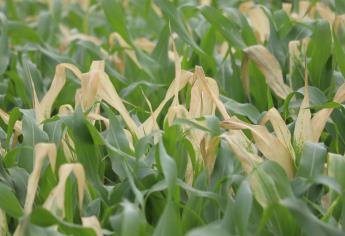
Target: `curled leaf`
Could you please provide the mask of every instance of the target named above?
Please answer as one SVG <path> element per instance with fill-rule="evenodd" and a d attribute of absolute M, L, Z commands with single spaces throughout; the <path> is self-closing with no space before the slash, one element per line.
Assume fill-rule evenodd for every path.
<path fill-rule="evenodd" d="M 281 141 L 275 136 L 269 132 L 265 126 L 248 124 L 236 118 L 231 118 L 223 121 L 221 126 L 228 129 L 241 129 L 239 130 L 247 129 L 251 131 L 257 147 L 262 152 L 265 157 L 278 163 L 285 171 L 287 175 L 290 179 L 294 176 L 294 171 L 293 160 L 291 155 L 289 151 Z"/>
<path fill-rule="evenodd" d="M 115 32 L 114 32 L 110 34 L 108 41 L 109 41 L 109 45 L 112 47 L 114 46 L 114 42 L 115 40 L 120 44 L 121 48 L 123 48 L 125 52 L 132 61 L 140 68 L 142 68 L 142 67 L 138 60 L 135 52 L 132 48 L 122 37 L 119 33 Z"/>
<path fill-rule="evenodd" d="M 262 160 L 258 155 L 254 153 L 248 148 L 246 140 L 243 140 L 241 136 L 239 133 L 229 132 L 221 135 L 221 137 L 225 139 L 231 148 L 231 149 L 235 154 L 235 155 L 242 165 L 243 168 L 246 172 L 248 174 L 252 171 L 255 166 L 259 164 Z"/>
<path fill-rule="evenodd" d="M 77 67 L 71 64 L 63 63 L 58 65 L 57 64 L 55 74 L 53 80 L 49 89 L 45 95 L 39 103 L 37 99 L 36 98 L 37 101 L 34 108 L 35 108 L 36 120 L 39 125 L 44 119 L 50 118 L 53 104 L 63 87 L 65 83 L 66 79 L 66 69 L 68 69 L 74 73 L 78 78 L 81 76 L 81 73 Z"/>
<path fill-rule="evenodd" d="M 25 200 L 24 209 L 25 214 L 27 215 L 31 213 L 38 186 L 39 180 L 41 173 L 42 167 L 44 163 L 45 158 L 48 157 L 51 165 L 53 172 L 55 168 L 56 158 L 57 153 L 55 144 L 51 143 L 39 143 L 35 145 L 34 154 L 35 158 L 33 170 L 29 177 L 28 182 L 27 192 Z"/>
<path fill-rule="evenodd" d="M 92 228 L 96 233 L 97 236 L 103 236 L 101 225 L 96 216 L 91 216 L 87 217 L 82 217 L 82 225 L 86 227 Z"/>
<path fill-rule="evenodd" d="M 181 76 L 178 83 L 176 77 L 170 85 L 166 93 L 164 98 L 157 108 L 156 109 L 151 115 L 144 123 L 140 125 L 139 129 L 139 133 L 143 134 L 145 133 L 149 133 L 153 130 L 154 119 L 156 119 L 161 112 L 164 107 L 168 102 L 170 99 L 174 97 L 175 93 L 175 88 L 177 87 L 179 91 L 185 87 L 192 77 L 192 73 L 187 71 L 182 70 L 181 72 Z"/>
<path fill-rule="evenodd" d="M 293 160 L 295 160 L 295 153 L 291 143 L 291 134 L 287 126 L 277 110 L 275 108 L 271 108 L 260 121 L 260 125 L 263 125 L 269 121 L 272 124 L 275 134 L 279 140 L 285 147 L 287 149 L 288 149 Z"/>
<path fill-rule="evenodd" d="M 248 72 L 249 74 L 248 67 L 249 59 L 253 61 L 257 65 L 259 69 L 263 74 L 269 87 L 271 88 L 276 95 L 282 99 L 285 99 L 292 91 L 284 82 L 281 68 L 279 63 L 275 57 L 264 47 L 261 45 L 255 45 L 245 48 L 243 51 L 245 55 L 242 61 L 241 78 L 243 84 L 246 90 L 250 89 L 249 88 L 249 77 Z M 247 95 L 249 95 L 249 91 L 246 91 Z"/>
<path fill-rule="evenodd" d="M 84 169 L 82 165 L 78 163 L 73 163 L 69 164 L 64 164 L 60 167 L 59 172 L 59 182 L 55 187 L 50 193 L 43 206 L 48 210 L 61 217 L 65 217 L 65 209 L 64 205 L 65 195 L 65 189 L 67 178 L 73 172 L 77 180 L 78 187 L 78 191 L 79 207 L 81 209 L 83 204 L 84 192 L 85 187 L 86 189 L 85 174 Z"/>
<path fill-rule="evenodd" d="M 305 79 L 304 94 L 304 98 L 301 104 L 297 118 L 295 124 L 294 134 L 294 138 L 295 144 L 297 148 L 297 153 L 299 153 L 303 147 L 305 141 L 311 141 L 312 139 L 312 130 L 311 117 L 311 113 L 309 107 L 309 98 L 308 83 L 307 72 L 305 68 Z"/>
<path fill-rule="evenodd" d="M 241 12 L 245 14 L 247 16 L 248 20 L 254 31 L 258 40 L 261 42 L 263 42 L 268 39 L 270 31 L 270 28 L 269 21 L 266 15 L 260 6 L 255 4 L 252 2 L 246 2 L 241 4 L 239 8 Z"/>
<path fill-rule="evenodd" d="M 108 76 L 105 72 L 101 72 L 100 75 L 100 79 L 98 91 L 98 96 L 108 103 L 110 105 L 120 113 L 131 132 L 133 132 L 137 137 L 141 137 L 144 135 L 138 129 L 137 125 L 136 124 L 131 117 L 128 112 L 116 90 L 110 80 Z"/>
<path fill-rule="evenodd" d="M 313 133 L 312 139 L 310 139 L 314 142 L 318 142 L 318 141 L 325 126 L 330 116 L 333 111 L 333 108 L 324 108 L 316 113 L 313 117 L 311 121 L 311 125 Z M 340 104 L 344 102 L 345 100 L 345 84 L 342 84 L 337 91 L 335 97 L 334 95 L 333 101 Z"/>
<path fill-rule="evenodd" d="M 10 117 L 6 112 L 1 109 L 0 110 L 0 118 L 5 122 L 3 123 L 8 124 L 10 119 Z M 18 121 L 16 121 L 14 126 L 14 130 L 18 133 L 22 133 L 22 122 Z"/>

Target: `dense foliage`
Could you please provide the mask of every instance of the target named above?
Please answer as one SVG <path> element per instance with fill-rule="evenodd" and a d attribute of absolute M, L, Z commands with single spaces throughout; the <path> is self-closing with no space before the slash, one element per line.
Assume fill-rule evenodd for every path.
<path fill-rule="evenodd" d="M 126 236 L 145 235 L 243 235 L 345 235 L 345 110 L 342 104 L 345 100 L 345 14 L 344 0 L 310 1 L 173 0 L 3 0 L 0 6 L 0 235 L 43 235 L 122 235 Z"/>

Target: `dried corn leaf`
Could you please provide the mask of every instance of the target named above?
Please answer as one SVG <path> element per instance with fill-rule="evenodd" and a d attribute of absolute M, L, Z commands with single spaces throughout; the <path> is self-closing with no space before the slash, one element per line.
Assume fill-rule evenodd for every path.
<path fill-rule="evenodd" d="M 216 158 L 217 151 L 220 140 L 221 139 L 217 136 L 212 137 L 210 138 L 206 136 L 204 136 L 204 137 L 200 143 L 200 148 L 203 159 L 208 172 L 208 175 L 211 176 L 214 166 Z"/>
<path fill-rule="evenodd" d="M 298 6 L 299 10 L 296 14 L 296 12 L 293 12 L 292 4 L 290 3 L 283 3 L 282 8 L 292 19 L 299 20 L 306 18 L 307 18 L 308 8 L 309 10 L 310 4 L 308 1 L 300 1 Z"/>
<path fill-rule="evenodd" d="M 65 133 L 61 141 L 61 143 L 63 150 L 65 156 L 68 161 L 73 161 L 77 160 L 77 159 L 74 152 L 75 148 L 74 142 L 73 141 L 68 134 L 69 133 Z"/>
<path fill-rule="evenodd" d="M 303 63 L 303 56 L 306 55 L 306 52 L 309 41 L 309 38 L 307 38 L 301 41 L 294 40 L 296 41 L 290 41 L 288 46 L 289 48 L 289 70 L 290 74 L 289 75 L 289 79 L 290 87 L 292 87 L 292 74 L 296 67 L 299 63 Z"/>
<path fill-rule="evenodd" d="M 245 170 L 247 174 L 249 174 L 255 166 L 259 164 L 262 160 L 259 156 L 254 153 L 251 152 L 248 148 L 245 140 L 243 140 L 239 133 L 232 132 L 228 132 L 221 135 L 221 137 L 225 139 L 229 145 L 231 149 L 235 154 L 236 158 L 239 160 L 242 165 L 243 169 Z"/>
<path fill-rule="evenodd" d="M 336 17 L 336 16 L 335 12 L 330 9 L 327 5 L 321 2 L 320 2 L 316 4 L 316 11 L 321 17 L 322 18 L 326 20 L 331 24 L 333 23 Z"/>
<path fill-rule="evenodd" d="M 135 148 L 134 147 L 132 134 L 126 129 L 124 129 L 124 132 L 128 141 L 130 149 L 133 151 L 135 151 Z"/>
<path fill-rule="evenodd" d="M 203 91 L 202 87 L 202 83 L 201 79 L 196 79 L 192 87 L 190 101 L 188 118 L 189 117 L 192 119 L 204 116 L 205 115 L 214 115 L 215 113 L 215 106 L 213 102 L 212 98 L 210 98 L 208 94 Z M 201 141 L 205 136 L 206 135 L 204 131 L 200 130 L 191 130 L 190 135 L 190 139 L 194 146 L 194 150 L 198 150 Z M 198 155 L 197 154 L 198 160 L 200 155 Z M 217 93 L 218 91 L 218 85 L 217 87 Z"/>
<path fill-rule="evenodd" d="M 66 159 L 69 161 L 72 161 L 77 159 L 74 154 L 74 143 L 67 132 L 65 132 L 61 141 L 62 148 Z M 74 111 L 74 110 L 72 106 L 68 104 L 65 104 L 59 107 L 59 113 L 58 111 L 59 116 L 66 115 L 71 115 Z"/>
<path fill-rule="evenodd" d="M 59 172 L 59 182 L 50 193 L 43 206 L 54 214 L 63 218 L 65 215 L 64 200 L 65 202 L 65 188 L 67 179 L 72 172 L 77 179 L 78 189 L 78 193 L 79 207 L 81 210 L 84 196 L 84 189 L 86 188 L 85 175 L 84 169 L 82 165 L 78 163 L 70 164 L 64 164 L 60 167 Z"/>
<path fill-rule="evenodd" d="M 157 16 L 162 17 L 162 14 L 163 16 L 161 9 L 153 2 L 155 1 L 151 1 L 151 6 L 153 10 L 156 14 Z"/>
<path fill-rule="evenodd" d="M 101 76 L 98 91 L 98 96 L 108 103 L 110 105 L 120 113 L 131 132 L 135 134 L 139 138 L 143 136 L 143 133 L 140 132 L 136 124 L 130 116 L 122 101 L 113 85 L 110 80 L 108 76 L 105 72 L 103 72 L 99 75 Z"/>
<path fill-rule="evenodd" d="M 189 114 L 191 118 L 196 118 L 205 115 L 214 115 L 215 113 L 216 106 L 212 98 L 208 93 L 204 91 L 202 84 L 203 83 L 200 79 L 196 79 L 193 85 L 191 90 L 190 105 Z M 207 85 L 214 94 L 215 97 L 219 97 L 219 89 L 217 84 L 216 81 L 210 78 L 206 77 L 205 81 L 206 81 Z"/>
<path fill-rule="evenodd" d="M 230 116 L 226 110 L 225 105 L 220 101 L 219 97 L 220 96 L 214 92 L 208 84 L 202 68 L 196 65 L 195 70 L 195 79 L 199 78 L 202 83 L 202 88 L 205 93 L 209 95 L 210 98 L 212 98 L 213 102 L 218 110 L 221 114 L 222 115 L 223 119 L 230 119 Z M 244 142 L 249 146 L 251 146 L 251 149 L 256 153 L 256 149 L 254 145 L 252 145 L 251 141 L 244 135 L 242 131 L 238 130 L 233 131 L 240 137 L 243 142 Z"/>
<path fill-rule="evenodd" d="M 270 31 L 270 26 L 269 21 L 266 15 L 260 6 L 255 4 L 252 2 L 246 2 L 241 4 L 239 8 L 242 13 L 248 18 L 249 23 L 252 27 L 255 33 L 258 40 L 259 41 L 263 43 L 264 41 L 268 39 Z"/>
<path fill-rule="evenodd" d="M 0 118 L 5 122 L 3 123 L 8 124 L 10 119 L 9 115 L 1 109 L 0 110 Z M 22 133 L 22 122 L 20 121 L 16 121 L 14 126 L 14 130 L 18 133 Z"/>
<path fill-rule="evenodd" d="M 102 44 L 102 40 L 94 36 L 85 34 L 83 33 L 79 33 L 73 32 L 66 27 L 62 25 L 60 25 L 59 28 L 61 33 L 60 42 L 60 51 L 64 51 L 70 43 L 74 41 L 75 40 L 79 40 L 91 42 L 97 45 L 101 45 Z"/>
<path fill-rule="evenodd" d="M 59 110 L 58 114 L 61 115 L 69 115 L 73 113 L 74 111 L 73 107 L 69 104 L 63 104 L 65 105 L 61 105 L 59 108 Z"/>
<path fill-rule="evenodd" d="M 0 155 L 3 156 L 7 154 L 5 153 L 7 153 L 5 149 L 1 147 L 1 143 L 0 146 Z"/>
<path fill-rule="evenodd" d="M 200 0 L 200 5 L 211 5 L 212 1 L 213 0 Z"/>
<path fill-rule="evenodd" d="M 227 55 L 229 48 L 229 46 L 227 42 L 223 42 L 222 44 L 218 46 L 217 44 L 217 50 L 221 58 L 225 58 L 226 54 Z"/>
<path fill-rule="evenodd" d="M 245 89 L 247 89 L 246 93 L 249 94 L 249 87 L 248 66 L 249 60 L 245 57 L 247 57 L 255 63 L 263 74 L 265 78 L 268 85 L 279 98 L 285 99 L 292 91 L 284 82 L 281 67 L 276 59 L 266 48 L 261 45 L 255 45 L 246 48 L 243 50 L 245 54 L 244 58 L 242 62 L 242 66 L 241 73 L 241 79 Z"/>
<path fill-rule="evenodd" d="M 86 116 L 92 121 L 102 121 L 104 124 L 106 128 L 107 129 L 108 129 L 110 125 L 109 121 L 110 120 L 101 115 L 96 113 L 90 113 Z"/>
<path fill-rule="evenodd" d="M 291 14 L 292 10 L 292 5 L 293 4 L 289 3 L 284 2 L 283 4 L 282 2 L 282 10 L 285 11 L 289 16 Z"/>
<path fill-rule="evenodd" d="M 318 142 L 318 141 L 325 126 L 330 116 L 333 111 L 333 108 L 324 108 L 316 113 L 313 117 L 311 121 L 312 133 L 312 139 L 310 139 L 314 142 Z M 344 84 L 339 87 L 339 88 L 336 93 L 335 98 L 334 96 L 333 101 L 340 104 L 344 102 L 345 100 L 345 84 Z"/>
<path fill-rule="evenodd" d="M 103 73 L 105 68 L 105 64 L 104 61 L 93 61 L 91 65 L 89 73 L 85 73 L 80 76 L 81 84 L 81 88 L 79 94 L 80 92 L 78 99 L 80 99 L 83 110 L 87 110 L 93 105 L 96 100 L 97 102 L 97 98 L 96 98 L 102 74 Z"/>
<path fill-rule="evenodd" d="M 294 138 L 295 144 L 297 148 L 297 152 L 298 154 L 301 150 L 303 146 L 305 141 L 311 141 L 313 136 L 312 133 L 311 113 L 309 107 L 309 100 L 308 83 L 307 72 L 305 68 L 305 79 L 304 94 L 304 98 L 301 104 L 297 118 L 295 124 L 294 134 Z"/>
<path fill-rule="evenodd" d="M 1 209 L 0 210 L 0 235 L 7 235 L 8 233 L 8 229 L 6 216 L 5 212 Z"/>
<path fill-rule="evenodd" d="M 281 143 L 288 149 L 293 160 L 295 160 L 295 153 L 291 143 L 291 134 L 287 126 L 277 110 L 275 108 L 271 108 L 265 115 L 260 122 L 260 125 L 263 125 L 269 121 L 272 124 L 275 134 Z"/>
<path fill-rule="evenodd" d="M 51 166 L 53 171 L 55 170 L 56 157 L 57 153 L 55 144 L 51 143 L 39 143 L 35 145 L 35 148 L 34 153 L 35 157 L 33 170 L 28 179 L 27 193 L 26 196 L 24 207 L 24 211 L 26 215 L 30 214 L 31 213 L 38 186 L 39 180 L 41 173 L 42 167 L 44 163 L 45 158 L 48 157 Z"/>
<path fill-rule="evenodd" d="M 294 169 L 292 157 L 289 151 L 279 139 L 269 132 L 265 126 L 248 124 L 236 118 L 229 118 L 231 119 L 224 120 L 221 125 L 222 127 L 230 129 L 241 129 L 239 130 L 247 129 L 251 131 L 257 147 L 262 152 L 265 157 L 278 163 L 285 171 L 287 175 L 290 179 L 294 176 Z"/>
<path fill-rule="evenodd" d="M 335 33 L 337 34 L 341 33 L 342 29 L 343 31 L 345 27 L 345 14 L 341 15 L 337 15 L 333 23 L 333 28 Z"/>
<path fill-rule="evenodd" d="M 96 216 L 91 216 L 87 217 L 82 217 L 82 225 L 86 227 L 92 228 L 96 233 L 96 236 L 103 236 L 101 225 Z"/>
<path fill-rule="evenodd" d="M 18 140 L 19 135 L 22 133 L 22 122 L 20 121 L 16 121 L 14 124 L 14 132 L 12 140 L 12 147 L 13 149 L 16 145 Z M 0 118 L 6 123 L 4 124 L 8 124 L 10 120 L 10 116 L 7 113 L 0 109 Z M 3 150 L 1 150 L 2 155 L 5 155 L 5 151 Z"/>
<path fill-rule="evenodd" d="M 309 1 L 300 1 L 298 7 L 299 11 L 297 12 L 293 12 L 292 9 L 292 4 L 290 3 L 283 3 L 282 9 L 293 19 L 299 21 L 301 21 L 307 19 L 313 19 L 319 16 L 324 19 L 328 21 L 331 25 L 332 24 L 335 18 L 335 13 L 325 4 L 321 2 L 316 3 L 316 4 L 312 3 Z"/>
<path fill-rule="evenodd" d="M 174 97 L 175 93 L 175 89 L 179 84 L 178 88 L 178 92 L 179 91 L 185 87 L 192 77 L 194 75 L 190 72 L 182 70 L 181 72 L 181 76 L 178 85 L 176 78 L 173 81 L 170 85 L 167 91 L 163 100 L 162 101 L 153 113 L 139 128 L 139 132 L 142 134 L 149 133 L 152 131 L 154 122 L 156 122 L 152 119 L 156 119 L 159 115 L 162 110 L 169 100 Z"/>
<path fill-rule="evenodd" d="M 67 68 L 71 70 L 81 81 L 81 89 L 76 92 L 76 104 L 81 104 L 84 110 L 89 109 L 93 105 L 96 100 L 102 99 L 111 105 L 115 109 L 120 113 L 130 130 L 139 137 L 141 137 L 138 132 L 137 126 L 130 116 L 116 90 L 110 80 L 108 76 L 104 71 L 105 67 L 104 61 L 93 61 L 90 68 L 90 71 L 86 73 L 81 73 L 77 68 L 72 65 L 66 64 L 61 64 L 57 66 L 57 69 L 60 65 L 64 66 L 59 68 Z M 90 118 L 99 118 L 106 123 L 108 122 L 101 117 L 98 116 L 99 107 L 98 105 L 95 112 L 92 112 Z M 73 111 L 70 106 L 65 108 L 69 110 L 67 114 L 70 114 L 69 111 Z M 56 78 L 62 78 L 57 76 L 57 72 L 56 74 Z M 62 77 L 63 81 L 65 81 L 65 77 Z M 64 76 L 65 76 L 64 70 L 62 74 Z M 63 87 L 58 87 L 59 89 Z M 53 82 L 54 84 L 55 78 Z"/>
<path fill-rule="evenodd" d="M 115 66 L 117 70 L 118 70 L 120 74 L 124 74 L 125 68 L 125 64 L 123 60 L 116 55 L 109 55 L 108 58 L 108 60 L 112 62 Z"/>
<path fill-rule="evenodd" d="M 124 50 L 124 51 L 127 55 L 138 67 L 138 68 L 142 68 L 142 67 L 138 60 L 135 52 L 131 46 L 125 41 L 119 33 L 115 32 L 114 32 L 110 34 L 108 41 L 110 46 L 113 47 L 114 45 L 114 41 L 116 40 Z"/>
<path fill-rule="evenodd" d="M 198 79 L 201 81 L 202 89 L 210 97 L 217 108 L 223 117 L 225 119 L 226 119 L 230 118 L 229 114 L 228 114 L 224 105 L 220 100 L 219 97 L 219 91 L 215 90 L 214 92 L 214 85 L 209 86 L 211 85 L 208 82 L 208 81 L 205 76 L 203 69 L 199 66 L 196 66 L 195 69 L 195 80 L 199 80 Z"/>
<path fill-rule="evenodd" d="M 300 19 L 304 18 L 309 15 L 309 16 L 313 14 L 314 10 L 314 9 L 311 5 L 309 1 L 300 1 L 299 3 L 299 7 L 298 18 Z"/>
<path fill-rule="evenodd" d="M 144 37 L 142 37 L 137 39 L 133 42 L 136 47 L 142 49 L 142 50 L 147 52 L 150 53 L 154 50 L 155 46 L 156 46 L 155 43 L 154 43 L 148 39 Z"/>
<path fill-rule="evenodd" d="M 339 103 L 343 103 L 345 100 L 345 84 L 342 84 L 337 91 L 335 96 L 333 100 L 334 102 Z"/>
<path fill-rule="evenodd" d="M 180 118 L 189 118 L 188 112 L 184 105 L 178 105 L 176 106 L 170 106 L 166 116 L 165 119 L 168 123 L 170 125 L 172 124 L 175 119 Z M 186 127 L 182 125 L 182 128 L 184 128 Z"/>
<path fill-rule="evenodd" d="M 142 90 L 142 92 L 143 96 L 145 100 L 149 107 L 150 113 L 152 115 L 150 115 L 152 119 L 151 118 L 152 124 L 152 130 L 159 130 L 159 124 L 158 126 L 156 119 L 157 121 L 157 117 L 154 116 L 154 114 L 151 103 L 144 93 Z"/>
<path fill-rule="evenodd" d="M 188 116 L 192 119 L 201 117 L 207 115 L 215 115 L 216 105 L 210 93 L 204 90 L 203 83 L 206 83 L 214 98 L 219 98 L 219 89 L 216 81 L 211 78 L 206 77 L 202 74 L 199 76 L 195 75 L 193 85 L 191 91 L 189 114 Z M 210 139 L 204 131 L 200 130 L 190 130 L 189 138 L 193 145 L 195 150 L 199 150 L 202 146 L 205 150 L 204 156 L 201 151 L 197 151 L 197 160 L 203 159 L 204 163 L 208 169 L 210 174 L 213 168 L 214 158 L 211 154 L 207 154 L 207 150 L 206 146 L 201 143 L 203 139 L 205 144 L 210 142 Z M 210 159 L 206 159 L 209 157 Z"/>
<path fill-rule="evenodd" d="M 66 69 L 68 69 L 74 73 L 76 77 L 80 78 L 81 74 L 80 70 L 75 66 L 71 64 L 63 63 L 56 66 L 56 69 L 54 77 L 50 87 L 46 94 L 35 108 L 36 118 L 38 124 L 39 124 L 45 119 L 49 118 L 51 114 L 51 110 L 54 102 L 62 89 L 65 83 L 66 79 Z"/>
<path fill-rule="evenodd" d="M 214 115 L 217 105 L 223 110 L 224 115 L 228 115 L 223 104 L 219 99 L 219 89 L 216 81 L 211 78 L 205 77 L 204 73 L 200 67 L 196 67 L 194 76 L 191 82 L 192 84 L 190 106 L 188 117 L 192 119 L 200 117 L 206 115 Z M 204 163 L 208 171 L 209 175 L 212 173 L 213 167 L 215 160 L 215 150 L 218 145 L 218 138 L 214 137 L 214 138 L 207 137 L 207 135 L 204 131 L 198 130 L 191 130 L 188 137 L 196 151 L 196 156 L 199 161 L 203 160 Z M 191 183 L 191 177 L 188 178 L 189 175 L 192 175 L 192 168 L 190 167 L 187 172 L 187 179 Z"/>

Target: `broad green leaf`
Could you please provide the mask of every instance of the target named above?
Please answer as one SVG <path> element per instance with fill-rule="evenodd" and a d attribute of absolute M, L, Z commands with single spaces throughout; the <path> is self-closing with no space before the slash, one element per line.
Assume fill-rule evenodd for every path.
<path fill-rule="evenodd" d="M 177 33 L 185 43 L 189 44 L 198 54 L 210 63 L 214 64 L 214 60 L 205 53 L 195 41 L 188 31 L 187 28 L 186 24 L 182 19 L 181 13 L 180 13 L 179 9 L 174 6 L 174 4 L 168 1 L 162 0 L 155 0 L 155 2 L 161 9 L 167 18 L 168 18 L 171 29 Z"/>
<path fill-rule="evenodd" d="M 180 216 L 177 207 L 173 201 L 172 200 L 168 200 L 164 210 L 156 227 L 153 233 L 153 236 L 158 236 L 162 235 L 171 236 L 178 236 L 182 235 L 180 219 Z"/>
<path fill-rule="evenodd" d="M 300 159 L 297 171 L 297 175 L 302 177 L 309 178 L 313 178 L 323 174 L 324 170 L 324 164 L 326 160 L 327 151 L 325 147 L 321 144 L 318 144 L 309 142 L 305 142 L 302 153 Z"/>
<path fill-rule="evenodd" d="M 251 104 L 249 103 L 240 103 L 232 99 L 224 97 L 225 104 L 224 102 L 224 104 L 227 110 L 234 114 L 241 115 L 248 117 L 252 123 L 257 124 L 260 118 L 260 114 L 257 108 Z"/>
<path fill-rule="evenodd" d="M 87 228 L 82 226 L 69 223 L 66 222 L 61 219 L 58 218 L 54 215 L 44 208 L 39 207 L 34 209 L 30 217 L 30 222 L 36 225 L 38 225 L 44 227 L 48 227 L 52 226 L 57 225 L 66 233 L 74 235 L 96 236 L 96 234 L 94 230 L 90 228 Z"/>
<path fill-rule="evenodd" d="M 75 152 L 78 160 L 84 167 L 87 179 L 95 186 L 100 193 L 105 194 L 104 190 L 105 190 L 101 183 L 101 178 L 99 173 L 102 164 L 101 161 L 101 149 L 93 143 L 92 137 L 87 127 L 86 122 L 87 122 L 84 118 L 80 106 L 75 113 L 75 114 L 61 118 L 65 124 L 66 124 L 70 131 L 69 133 L 71 136 L 75 146 Z"/>
<path fill-rule="evenodd" d="M 114 114 L 109 108 L 104 106 L 109 118 L 110 124 L 110 128 L 107 134 L 107 138 L 106 138 L 109 143 L 115 147 L 120 149 L 125 152 L 130 153 L 131 153 L 129 146 L 129 143 L 123 128 L 118 119 Z"/>
<path fill-rule="evenodd" d="M 207 132 L 211 132 L 211 130 L 204 126 L 203 126 L 196 121 L 189 119 L 182 118 L 178 118 L 174 120 L 172 125 L 187 125 L 194 129 L 202 130 L 203 131 Z"/>
<path fill-rule="evenodd" d="M 18 40 L 18 43 L 24 41 L 24 40 L 29 41 L 31 41 L 35 43 L 40 43 L 41 41 L 40 37 L 39 36 L 36 31 L 27 25 L 21 22 L 13 21 L 8 21 L 7 29 L 8 31 L 8 36 L 10 36 L 16 43 Z"/>
<path fill-rule="evenodd" d="M 220 10 L 214 8 L 209 6 L 203 6 L 199 9 L 203 15 L 217 31 L 219 31 L 222 35 L 228 42 L 231 46 L 236 47 L 234 48 L 242 49 L 246 47 L 246 43 L 243 40 L 241 36 L 237 33 L 235 32 L 241 31 L 240 26 L 233 18 L 231 22 L 231 20 L 222 14 Z"/>
<path fill-rule="evenodd" d="M 29 147 L 29 149 L 23 149 L 20 153 L 19 157 L 18 158 L 18 165 L 23 168 L 27 170 L 29 173 L 32 171 L 33 165 L 33 152 L 33 147 L 38 143 L 43 142 L 47 142 L 49 138 L 47 134 L 42 129 L 41 130 L 37 124 L 34 112 L 33 110 L 26 110 L 22 109 L 20 110 L 23 115 L 22 125 L 23 133 L 23 145 Z"/>
<path fill-rule="evenodd" d="M 340 185 L 341 191 L 340 195 L 338 192 L 332 189 L 330 192 L 330 201 L 332 201 L 335 207 L 334 211 L 334 215 L 340 215 L 342 210 L 343 208 L 344 210 L 344 204 L 336 203 L 338 196 L 340 196 L 344 193 L 345 187 L 345 172 L 343 171 L 345 167 L 345 161 L 344 156 L 332 153 L 329 153 L 328 158 L 328 175 L 334 179 L 335 179 L 336 183 Z"/>
<path fill-rule="evenodd" d="M 248 182 L 247 181 L 243 181 L 236 195 L 233 212 L 236 216 L 234 218 L 235 225 L 238 229 L 240 235 L 246 235 L 248 224 L 249 219 L 251 211 L 252 211 L 253 199 L 252 193 Z"/>
<path fill-rule="evenodd" d="M 11 188 L 6 185 L 2 183 L 0 183 L 0 208 L 4 210 L 7 214 L 13 217 L 18 219 L 23 215 L 23 211 L 22 207 L 19 202 L 17 198 Z"/>
<path fill-rule="evenodd" d="M 0 75 L 2 75 L 6 70 L 9 63 L 10 56 L 8 40 L 8 25 L 7 21 L 6 16 L 1 13 L 0 14 L 0 25 L 3 27 L 1 27 L 0 46 Z"/>
<path fill-rule="evenodd" d="M 289 209 L 296 219 L 296 221 L 300 226 L 302 230 L 305 234 L 319 235 L 322 236 L 332 235 L 339 236 L 344 234 L 338 229 L 337 228 L 323 222 L 316 217 L 302 200 L 294 198 L 288 198 L 280 201 L 281 204 Z"/>
<path fill-rule="evenodd" d="M 131 38 L 126 25 L 126 17 L 124 13 L 124 10 L 122 6 L 120 1 L 116 0 L 102 0 L 101 3 L 102 8 L 113 31 L 119 32 L 122 37 L 128 42 L 131 42 Z"/>
<path fill-rule="evenodd" d="M 143 227 L 143 223 L 142 216 L 138 207 L 135 205 L 125 200 L 122 204 L 123 208 L 124 208 L 123 212 L 122 229 L 121 235 L 126 236 L 133 236 L 142 235 Z"/>
<path fill-rule="evenodd" d="M 6 144 L 9 145 L 10 139 L 13 133 L 13 131 L 15 128 L 16 122 L 20 116 L 20 112 L 18 108 L 15 108 L 9 113 L 10 117 L 8 124 L 6 140 Z"/>
<path fill-rule="evenodd" d="M 160 166 L 161 164 L 163 175 L 164 173 L 165 180 L 167 183 L 169 191 L 169 195 L 172 196 L 175 194 L 177 178 L 177 173 L 176 164 L 174 160 L 168 155 L 165 149 L 163 142 L 161 141 L 159 144 L 159 154 Z M 169 211 L 171 210 L 170 208 Z"/>
<path fill-rule="evenodd" d="M 323 90 L 330 85 L 330 78 L 326 78 L 321 75 L 325 69 L 326 64 L 331 52 L 332 44 L 332 38 L 330 26 L 328 22 L 324 20 L 317 20 L 315 23 L 313 35 L 310 43 L 308 49 L 308 54 L 311 58 L 310 64 L 308 66 L 311 81 L 311 85 L 315 86 Z"/>
<path fill-rule="evenodd" d="M 334 46 L 333 51 L 335 58 L 335 59 L 339 66 L 340 71 L 345 77 L 345 60 L 344 58 L 345 54 L 343 41 L 344 37 L 345 23 L 344 18 L 341 16 L 336 16 L 335 22 L 334 23 L 333 32 Z"/>
<path fill-rule="evenodd" d="M 328 160 L 328 175 L 336 180 L 341 186 L 343 192 L 345 189 L 345 173 L 342 171 L 345 166 L 345 157 L 341 155 L 332 153 L 329 153 Z"/>

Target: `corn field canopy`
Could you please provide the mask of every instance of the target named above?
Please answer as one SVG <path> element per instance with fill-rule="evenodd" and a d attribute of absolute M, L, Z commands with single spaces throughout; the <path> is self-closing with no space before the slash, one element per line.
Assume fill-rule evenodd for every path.
<path fill-rule="evenodd" d="M 0 0 L 0 236 L 108 236 L 160 236 L 251 235 L 274 236 L 336 236 L 345 235 L 345 65 L 345 0 L 301 1 L 179 0 Z"/>

